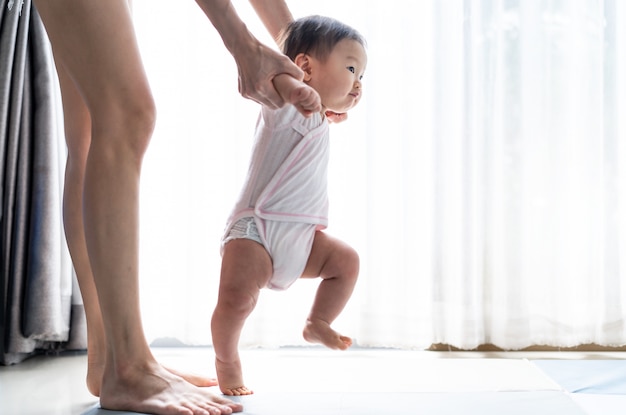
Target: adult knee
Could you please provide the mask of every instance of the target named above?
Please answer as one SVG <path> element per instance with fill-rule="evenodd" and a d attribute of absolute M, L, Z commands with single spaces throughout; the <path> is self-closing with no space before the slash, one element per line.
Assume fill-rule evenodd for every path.
<path fill-rule="evenodd" d="M 131 136 L 126 142 L 132 154 L 139 158 L 142 158 L 148 146 L 154 130 L 156 122 L 156 109 L 152 98 L 148 97 L 138 102 L 128 104 L 121 115 L 121 121 L 126 130 Z"/>
<path fill-rule="evenodd" d="M 92 118 L 94 135 L 92 139 L 92 147 L 98 146 L 110 149 L 112 156 L 123 154 L 135 157 L 139 163 L 146 151 L 156 123 L 156 109 L 152 96 L 147 92 L 128 99 L 120 99 L 103 104 L 92 111 Z"/>

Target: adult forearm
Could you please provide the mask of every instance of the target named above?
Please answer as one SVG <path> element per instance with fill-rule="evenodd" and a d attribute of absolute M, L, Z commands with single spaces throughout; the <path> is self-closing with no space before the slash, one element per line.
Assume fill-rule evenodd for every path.
<path fill-rule="evenodd" d="M 258 43 L 256 39 L 248 30 L 246 26 L 239 16 L 230 0 L 196 0 L 197 3 L 209 19 L 220 35 L 226 47 L 234 57 L 242 50 L 249 48 Z"/>
<path fill-rule="evenodd" d="M 277 42 L 282 30 L 294 19 L 285 1 L 283 0 L 249 0 L 255 11 L 274 40 Z"/>
<path fill-rule="evenodd" d="M 195 0 L 219 33 L 226 47 L 234 58 L 237 66 L 239 78 L 239 90 L 242 96 L 256 101 L 271 108 L 277 108 L 282 106 L 286 103 L 275 89 L 272 81 L 277 74 L 288 74 L 299 80 L 303 80 L 303 72 L 289 58 L 275 50 L 261 43 L 256 37 L 251 34 L 239 16 L 230 0 Z M 272 5 L 284 4 L 284 0 L 267 0 L 267 4 L 263 6 L 260 2 L 255 6 L 267 11 L 260 12 L 260 18 L 273 30 L 278 34 L 282 28 L 283 21 L 290 18 L 291 14 L 286 10 L 279 7 L 278 11 L 271 12 Z"/>

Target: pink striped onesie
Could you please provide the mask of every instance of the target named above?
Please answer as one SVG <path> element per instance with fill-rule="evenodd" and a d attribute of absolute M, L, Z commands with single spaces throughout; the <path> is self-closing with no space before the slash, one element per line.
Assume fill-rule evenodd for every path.
<path fill-rule="evenodd" d="M 307 119 L 299 113 L 292 104 L 274 111 L 263 106 L 257 123 L 253 151 L 245 184 L 227 223 L 222 246 L 229 240 L 228 236 L 236 222 L 244 218 L 254 218 L 261 242 L 272 258 L 274 273 L 268 285 L 271 289 L 284 290 L 299 278 L 304 270 L 312 247 L 315 231 L 326 228 L 328 220 L 327 173 L 329 154 L 329 130 L 327 120 L 317 113 Z"/>

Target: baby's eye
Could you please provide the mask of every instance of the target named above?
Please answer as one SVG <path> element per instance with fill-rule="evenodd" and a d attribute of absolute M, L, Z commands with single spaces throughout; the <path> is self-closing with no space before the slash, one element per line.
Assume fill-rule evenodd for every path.
<path fill-rule="evenodd" d="M 355 73 L 356 71 L 355 67 L 353 66 L 348 66 L 347 68 L 351 73 Z"/>

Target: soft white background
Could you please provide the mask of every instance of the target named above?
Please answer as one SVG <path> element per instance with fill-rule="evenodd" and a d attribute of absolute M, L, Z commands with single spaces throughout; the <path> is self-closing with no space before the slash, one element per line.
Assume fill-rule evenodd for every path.
<path fill-rule="evenodd" d="M 489 342 L 512 349 L 538 343 L 565 346 L 582 343 L 625 344 L 626 275 L 620 258 L 625 258 L 626 134 L 623 118 L 625 104 L 626 5 L 619 1 L 402 1 L 373 2 L 345 1 L 288 2 L 295 17 L 325 13 L 355 27 L 367 38 L 369 62 L 364 81 L 364 98 L 345 123 L 331 126 L 330 221 L 328 232 L 349 242 L 361 254 L 362 270 L 356 293 L 335 326 L 362 345 L 422 348 L 439 341 L 466 348 Z M 215 303 L 220 269 L 219 238 L 246 171 L 258 105 L 239 97 L 235 64 L 212 25 L 193 1 L 136 1 L 134 5 L 139 41 L 158 107 L 157 128 L 143 168 L 141 211 L 141 274 L 143 318 L 149 339 L 169 337 L 191 344 L 210 344 L 210 317 Z M 286 292 L 262 291 L 260 303 L 246 325 L 242 345 L 303 345 L 300 332 L 318 282 L 302 280 Z M 267 44 L 273 44 L 246 0 L 234 1 L 248 28 Z"/>

